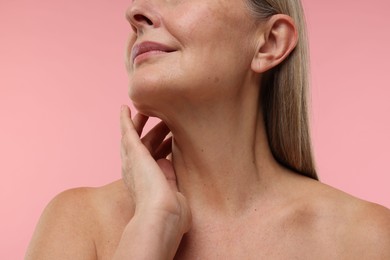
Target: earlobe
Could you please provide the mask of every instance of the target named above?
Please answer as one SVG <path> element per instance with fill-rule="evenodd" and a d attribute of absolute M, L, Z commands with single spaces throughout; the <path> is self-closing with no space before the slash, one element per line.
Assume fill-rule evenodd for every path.
<path fill-rule="evenodd" d="M 294 22 L 290 16 L 281 14 L 279 14 L 271 17 L 266 23 L 266 25 L 262 31 L 261 37 L 259 37 L 259 42 L 258 47 L 252 61 L 251 66 L 252 70 L 257 73 L 263 73 L 271 69 L 279 64 L 286 59 L 296 46 L 298 41 L 298 33 Z"/>

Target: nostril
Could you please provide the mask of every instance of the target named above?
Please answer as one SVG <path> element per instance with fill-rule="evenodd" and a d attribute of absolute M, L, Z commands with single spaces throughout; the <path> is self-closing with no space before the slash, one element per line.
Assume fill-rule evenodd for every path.
<path fill-rule="evenodd" d="M 138 22 L 145 22 L 149 25 L 153 25 L 153 23 L 150 19 L 143 15 L 139 14 L 135 15 L 134 14 L 134 19 Z"/>

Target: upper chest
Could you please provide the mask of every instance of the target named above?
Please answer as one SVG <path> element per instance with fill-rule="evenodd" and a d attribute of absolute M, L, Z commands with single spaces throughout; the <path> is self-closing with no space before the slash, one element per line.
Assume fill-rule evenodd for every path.
<path fill-rule="evenodd" d="M 287 210 L 278 209 L 267 214 L 254 214 L 247 218 L 243 218 L 234 223 L 227 224 L 216 221 L 196 225 L 194 229 L 184 236 L 177 252 L 175 259 L 339 259 L 344 257 L 349 254 L 347 248 L 343 247 L 343 241 L 348 230 L 347 225 L 341 224 L 333 218 L 316 214 L 311 211 L 303 210 L 294 207 Z"/>
<path fill-rule="evenodd" d="M 342 249 L 338 245 L 338 230 L 328 221 L 322 221 L 313 211 L 299 210 L 303 207 L 292 207 L 288 209 L 278 209 L 264 213 L 251 214 L 246 217 L 240 217 L 233 221 L 220 221 L 216 218 L 194 215 L 192 229 L 184 235 L 177 252 L 175 259 L 314 259 L 336 259 Z M 126 225 L 131 219 L 133 212 L 124 206 L 104 211 L 101 223 L 96 232 L 96 246 L 99 259 L 112 259 Z"/>
<path fill-rule="evenodd" d="M 335 243 L 337 239 L 330 239 L 333 232 L 319 226 L 313 226 L 313 223 L 307 223 L 307 226 L 302 226 L 301 222 L 287 217 L 276 216 L 263 220 L 258 219 L 243 221 L 232 226 L 226 225 L 206 225 L 202 228 L 191 230 L 188 234 L 184 235 L 176 255 L 175 259 L 315 259 L 337 259 L 336 255 L 340 255 L 340 251 Z"/>

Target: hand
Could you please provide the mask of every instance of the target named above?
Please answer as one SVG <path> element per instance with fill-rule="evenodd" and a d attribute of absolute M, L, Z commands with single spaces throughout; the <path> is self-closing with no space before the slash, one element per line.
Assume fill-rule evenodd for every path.
<path fill-rule="evenodd" d="M 163 121 L 157 125 L 141 139 L 139 139 L 148 117 L 141 114 L 137 114 L 132 121 L 131 116 L 131 111 L 127 106 L 123 106 L 121 110 L 121 125 L 122 141 L 121 146 L 122 172 L 123 178 L 131 193 L 136 204 L 135 215 L 150 216 L 163 219 L 167 217 L 175 216 L 178 220 L 177 227 L 181 235 L 189 230 L 191 223 L 191 213 L 185 198 L 178 190 L 176 182 L 176 176 L 171 162 L 165 158 L 171 151 L 172 137 L 165 139 L 170 131 Z"/>

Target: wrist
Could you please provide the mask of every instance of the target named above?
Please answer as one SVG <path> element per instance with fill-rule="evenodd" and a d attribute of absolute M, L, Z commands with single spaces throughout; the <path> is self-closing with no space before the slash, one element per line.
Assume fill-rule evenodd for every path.
<path fill-rule="evenodd" d="M 136 211 L 131 221 L 138 224 L 137 225 L 144 228 L 146 232 L 152 232 L 157 235 L 161 237 L 162 241 L 169 242 L 173 242 L 177 240 L 180 241 L 184 233 L 181 222 L 181 219 L 179 215 L 163 211 Z"/>
<path fill-rule="evenodd" d="M 161 224 L 167 228 L 175 230 L 178 232 L 186 233 L 188 230 L 187 226 L 189 225 L 186 220 L 188 220 L 191 213 L 187 207 L 180 207 L 179 204 L 167 206 L 167 205 L 162 206 L 161 204 L 154 205 L 137 203 L 133 218 L 142 220 L 148 223 L 154 223 Z M 180 201 L 186 199 L 182 196 L 177 199 Z"/>
<path fill-rule="evenodd" d="M 127 245 L 125 246 L 134 258 L 143 258 L 147 255 L 146 259 L 173 259 L 182 238 L 183 234 L 179 224 L 181 218 L 177 215 L 171 214 L 164 214 L 153 212 L 138 211 L 133 217 L 124 230 L 120 244 Z"/>

